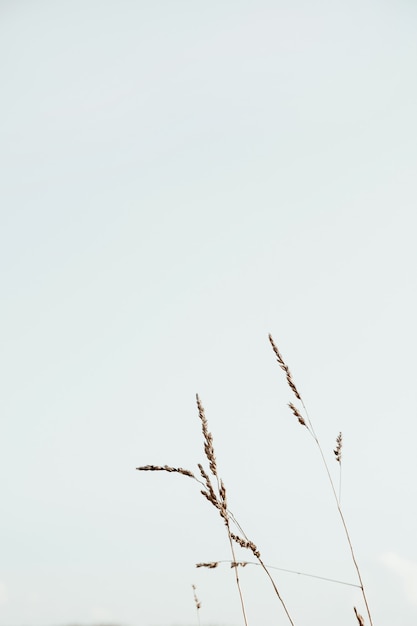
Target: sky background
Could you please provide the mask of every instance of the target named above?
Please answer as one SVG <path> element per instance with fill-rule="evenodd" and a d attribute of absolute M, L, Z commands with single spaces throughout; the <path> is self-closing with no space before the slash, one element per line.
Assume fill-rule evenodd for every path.
<path fill-rule="evenodd" d="M 237 626 L 243 624 L 233 574 L 226 564 L 213 571 L 195 569 L 195 562 L 231 559 L 222 521 L 191 480 L 179 475 L 138 473 L 134 467 L 150 463 L 180 466 L 193 470 L 204 458 L 194 393 L 200 393 L 214 438 L 219 470 L 228 490 L 230 507 L 268 564 L 357 583 L 323 466 L 314 443 L 286 406 L 293 398 L 267 342 L 270 331 L 292 370 L 337 481 L 337 466 L 331 453 L 339 430 L 344 434 L 342 502 L 367 588 L 375 626 L 415 626 L 417 619 L 416 381 L 417 5 L 412 1 L 166 0 L 4 0 L 0 2 L 0 271 L 1 275 L 0 514 L 0 626 L 54 626 L 116 623 L 125 626 L 189 626 L 197 622 L 191 584 L 197 585 L 202 626 Z M 276 571 L 276 580 L 297 625 L 352 626 L 354 603 L 365 616 L 361 595 L 355 588 Z M 255 566 L 241 571 L 250 626 L 288 624 L 265 576 Z"/>

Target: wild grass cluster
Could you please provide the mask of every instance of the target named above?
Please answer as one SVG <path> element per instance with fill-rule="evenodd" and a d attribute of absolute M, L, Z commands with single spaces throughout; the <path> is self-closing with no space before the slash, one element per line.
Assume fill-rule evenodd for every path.
<path fill-rule="evenodd" d="M 229 507 L 226 487 L 219 474 L 212 436 L 201 400 L 197 393 L 196 398 L 197 411 L 201 426 L 204 447 L 205 463 L 198 463 L 198 472 L 193 472 L 187 469 L 165 465 L 146 465 L 135 468 L 140 471 L 160 471 L 180 474 L 197 482 L 202 496 L 212 505 L 217 512 L 226 530 L 231 556 L 229 563 L 234 572 L 234 578 L 238 593 L 244 626 L 249 626 L 244 595 L 240 584 L 239 569 L 254 561 L 237 561 L 235 547 L 239 546 L 249 552 L 267 576 L 285 618 L 292 626 L 302 626 L 295 623 L 289 607 L 275 581 L 270 570 L 284 568 L 275 568 L 265 564 L 263 557 L 255 542 L 248 537 Z M 339 466 L 339 483 L 337 488 L 334 482 L 322 447 L 300 392 L 297 387 L 290 370 L 271 335 L 269 335 L 269 341 L 277 362 L 283 372 L 294 399 L 288 403 L 288 407 L 302 428 L 306 429 L 318 451 L 335 503 L 357 577 L 357 584 L 351 585 L 360 588 L 364 608 L 360 609 L 367 617 L 367 622 L 356 606 L 353 607 L 353 613 L 359 626 L 373 626 L 369 603 L 362 576 L 341 503 L 342 450 L 343 446 L 342 432 L 337 435 L 333 452 L 335 459 Z M 221 561 L 196 563 L 197 568 L 216 569 Z M 201 605 L 196 594 L 196 589 L 193 584 L 193 591 L 199 624 L 200 622 L 199 612 Z M 319 578 L 341 582 L 309 574 L 304 574 Z"/>

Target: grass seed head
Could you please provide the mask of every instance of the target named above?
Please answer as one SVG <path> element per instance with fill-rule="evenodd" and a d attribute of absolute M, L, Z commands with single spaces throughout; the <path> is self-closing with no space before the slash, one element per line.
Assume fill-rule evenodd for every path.
<path fill-rule="evenodd" d="M 190 477 L 195 478 L 195 475 L 190 471 L 183 468 L 179 467 L 178 468 L 166 465 L 162 466 L 152 465 L 147 465 L 145 466 L 141 466 L 136 468 L 136 470 L 143 471 L 159 471 L 174 472 Z"/>
<path fill-rule="evenodd" d="M 339 464 L 341 464 L 342 456 L 342 451 L 343 441 L 342 434 L 340 431 L 336 439 L 336 446 L 334 450 L 333 450 L 336 460 Z"/>
<path fill-rule="evenodd" d="M 271 334 L 269 334 L 269 340 L 278 362 L 282 370 L 285 372 L 286 376 L 287 382 L 297 399 L 301 401 L 301 397 L 295 384 L 288 366 L 286 364 L 273 339 Z"/>

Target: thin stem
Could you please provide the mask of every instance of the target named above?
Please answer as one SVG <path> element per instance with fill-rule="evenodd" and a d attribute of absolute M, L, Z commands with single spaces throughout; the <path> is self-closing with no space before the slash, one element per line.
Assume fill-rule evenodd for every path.
<path fill-rule="evenodd" d="M 240 581 L 238 571 L 238 567 L 234 568 L 235 572 L 235 577 L 240 599 L 241 607 L 245 626 L 248 626 L 248 624 L 245 606 L 242 590 L 240 585 Z M 231 535 L 230 526 L 228 521 L 226 521 L 227 532 L 231 550 L 232 556 L 234 562 L 236 561 L 236 557 L 233 542 Z"/>
<path fill-rule="evenodd" d="M 280 567 L 271 565 L 265 565 L 270 570 L 272 569 L 294 574 L 313 578 L 325 581 L 357 588 L 360 589 L 360 585 L 340 580 L 308 573 L 290 569 Z M 231 560 L 220 560 L 215 562 L 202 564 L 197 564 L 197 567 L 207 567 L 212 568 L 216 567 L 219 563 L 229 563 L 233 565 L 239 565 L 244 566 L 249 565 L 260 566 L 260 563 L 252 561 L 248 561 L 238 562 Z"/>
<path fill-rule="evenodd" d="M 331 487 L 331 488 L 345 533 L 350 550 L 352 559 L 356 570 L 363 598 L 366 608 L 370 624 L 370 626 L 373 626 L 373 623 L 363 582 L 358 563 L 357 562 L 356 557 L 348 529 L 340 503 L 340 500 L 337 495 L 332 477 L 320 443 L 318 438 L 314 430 L 305 405 L 303 400 L 301 398 L 301 402 L 309 424 L 311 429 L 311 433 L 315 441 L 318 448 L 326 471 Z"/>
<path fill-rule="evenodd" d="M 342 465 L 340 462 L 339 467 L 339 502 L 341 506 L 341 496 L 342 478 Z"/>
<path fill-rule="evenodd" d="M 259 564 L 264 570 L 267 575 L 282 606 L 291 624 L 294 626 L 294 623 L 285 602 L 282 597 L 274 580 L 267 567 L 263 562 L 258 552 L 252 550 L 253 554 L 257 559 Z M 229 516 L 236 525 L 246 540 L 250 543 L 246 534 L 243 529 L 234 516 L 229 510 L 228 512 Z M 238 569 L 237 567 L 233 569 Z"/>
<path fill-rule="evenodd" d="M 258 557 L 257 557 L 260 565 L 263 569 L 267 575 L 274 589 L 276 594 L 280 601 L 289 620 L 292 625 L 293 626 L 295 626 L 285 603 L 281 595 L 280 594 L 275 582 L 273 578 L 268 569 L 263 562 L 260 556 Z M 235 568 L 236 570 L 239 568 Z"/>
<path fill-rule="evenodd" d="M 227 502 L 226 489 L 218 474 L 217 463 L 213 443 L 213 437 L 208 428 L 208 423 L 205 414 L 204 408 L 201 402 L 198 394 L 196 394 L 196 400 L 199 416 L 201 423 L 204 442 L 204 450 L 212 475 L 216 478 L 217 494 L 215 492 L 208 474 L 204 470 L 203 466 L 199 463 L 200 474 L 205 480 L 205 486 L 207 490 L 202 493 L 218 511 L 226 526 L 232 557 L 235 561 L 236 559 L 230 526 Z M 239 573 L 235 567 L 235 577 L 239 595 L 244 622 L 246 626 L 248 626 L 247 618 L 243 595 L 240 584 Z"/>

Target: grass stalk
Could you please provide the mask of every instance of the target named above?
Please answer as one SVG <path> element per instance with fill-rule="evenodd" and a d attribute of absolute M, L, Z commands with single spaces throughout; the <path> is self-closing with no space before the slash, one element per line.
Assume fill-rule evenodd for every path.
<path fill-rule="evenodd" d="M 285 373 L 288 385 L 301 405 L 304 412 L 304 417 L 293 403 L 289 403 L 289 407 L 298 420 L 301 425 L 305 426 L 314 440 L 317 446 L 328 478 L 345 534 L 350 551 L 352 560 L 358 577 L 359 584 L 369 620 L 370 626 L 373 626 L 372 618 L 364 585 L 352 542 L 345 518 L 341 507 L 340 498 L 338 498 L 333 480 L 322 447 L 313 427 L 311 420 L 303 400 L 296 386 L 289 368 L 285 362 L 274 341 L 271 334 L 269 334 L 269 340 L 278 362 L 281 368 Z M 360 624 L 359 618 L 363 619 L 357 612 L 355 607 L 355 613 Z M 362 626 L 365 626 L 363 622 Z"/>
<path fill-rule="evenodd" d="M 291 626 L 295 626 L 294 622 L 274 580 L 271 574 L 261 558 L 260 553 L 256 545 L 249 540 L 228 507 L 226 488 L 218 473 L 216 456 L 214 450 L 212 434 L 209 430 L 204 408 L 197 393 L 196 399 L 199 417 L 201 422 L 205 453 L 211 475 L 215 478 L 214 486 L 209 474 L 204 468 L 202 464 L 198 464 L 200 479 L 191 471 L 181 467 L 150 465 L 140 466 L 135 469 L 142 471 L 164 471 L 170 473 L 177 473 L 189 477 L 196 481 L 204 488 L 199 491 L 217 510 L 226 527 L 232 558 L 232 563 L 237 563 L 234 543 L 251 551 L 268 577 L 289 621 Z M 240 582 L 238 567 L 234 567 L 235 580 L 238 591 L 244 624 L 248 626 L 248 622 L 243 593 Z M 242 538 L 231 531 L 230 521 L 235 524 L 244 537 Z"/>
<path fill-rule="evenodd" d="M 196 591 L 196 587 L 194 584 L 192 585 L 194 601 L 196 608 L 197 616 L 197 620 L 198 626 L 201 626 L 200 617 L 201 602 L 200 601 L 197 596 Z"/>

